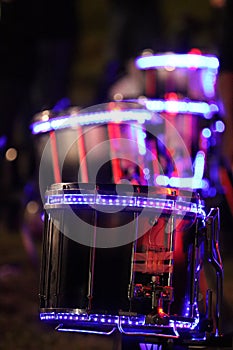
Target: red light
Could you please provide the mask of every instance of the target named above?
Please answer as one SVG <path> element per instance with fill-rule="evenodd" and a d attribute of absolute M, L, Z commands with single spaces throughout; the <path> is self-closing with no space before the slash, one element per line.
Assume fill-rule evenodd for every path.
<path fill-rule="evenodd" d="M 165 96 L 165 100 L 177 101 L 178 100 L 178 96 L 177 93 L 173 92 L 168 92 L 170 93 L 165 93 L 164 98 Z"/>
<path fill-rule="evenodd" d="M 165 93 L 165 95 L 164 96 L 166 101 L 178 101 L 178 94 L 174 92 L 168 92 L 170 93 Z M 175 117 L 177 115 L 178 111 L 178 108 L 176 111 L 176 109 L 168 112 L 167 113 L 168 115 L 172 117 Z"/>
<path fill-rule="evenodd" d="M 107 111 L 108 109 L 108 111 L 121 110 L 121 105 L 120 107 L 119 103 L 115 102 L 109 102 L 108 105 Z"/>
<path fill-rule="evenodd" d="M 202 53 L 200 49 L 196 48 L 192 48 L 188 53 L 189 54 L 201 55 Z"/>

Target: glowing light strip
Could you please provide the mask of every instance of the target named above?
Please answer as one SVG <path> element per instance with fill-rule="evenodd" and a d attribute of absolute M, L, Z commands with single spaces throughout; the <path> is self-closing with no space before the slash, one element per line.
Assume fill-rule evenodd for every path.
<path fill-rule="evenodd" d="M 172 328 L 173 335 L 171 332 L 166 334 L 167 333 L 161 333 L 161 330 L 165 330 L 165 327 L 159 327 L 161 328 L 157 330 L 156 328 L 154 329 L 148 329 L 148 331 L 138 329 L 125 331 L 121 324 L 122 323 L 119 323 L 118 328 L 120 332 L 121 333 L 126 335 L 151 336 L 155 336 L 165 338 L 179 338 L 179 334 L 175 328 L 174 326 L 166 327 L 166 328 L 170 330 Z"/>
<path fill-rule="evenodd" d="M 196 157 L 195 156 L 194 167 L 194 176 L 192 177 L 173 177 L 169 178 L 168 176 L 164 175 L 158 175 L 155 180 L 158 185 L 167 187 L 168 186 L 169 186 L 177 188 L 196 189 L 202 189 L 206 187 L 206 183 L 203 179 L 205 162 L 205 153 L 202 151 L 198 151 Z"/>
<path fill-rule="evenodd" d="M 117 327 L 122 334 L 127 332 L 122 328 L 125 327 L 131 328 L 133 329 L 126 333 L 133 334 L 144 334 L 143 329 L 148 331 L 147 335 L 153 335 L 158 336 L 158 333 L 154 332 L 157 330 L 164 330 L 164 332 L 170 328 L 172 328 L 175 334 L 175 337 L 179 336 L 178 332 L 175 330 L 176 328 L 183 329 L 194 329 L 197 325 L 199 321 L 199 315 L 193 318 L 187 317 L 183 317 L 183 320 L 177 319 L 176 320 L 176 316 L 171 316 L 171 319 L 169 319 L 169 324 L 167 325 L 145 324 L 146 315 L 128 316 L 123 316 L 100 314 L 79 314 L 64 312 L 41 312 L 40 315 L 40 320 L 46 322 L 66 322 L 69 328 L 64 327 L 63 329 L 58 326 L 57 329 L 63 331 L 79 331 L 71 327 L 71 325 L 76 326 L 101 326 L 110 326 Z M 99 334 L 101 333 L 93 330 L 83 330 L 83 332 L 97 333 Z M 160 333 L 159 336 L 168 336 L 166 333 Z"/>
<path fill-rule="evenodd" d="M 179 214 L 186 213 L 193 213 L 197 214 L 200 210 L 200 204 L 195 203 L 191 202 L 186 202 L 182 200 L 177 200 L 156 198 L 124 196 L 109 195 L 105 195 L 75 194 L 69 193 L 71 194 L 62 194 L 56 195 L 52 194 L 47 196 L 45 208 L 57 207 L 59 205 L 90 205 L 94 206 L 95 205 L 120 207 L 149 208 L 161 210 L 175 211 Z"/>
<path fill-rule="evenodd" d="M 213 113 L 215 113 L 219 111 L 219 107 L 215 104 L 213 103 L 209 104 L 206 102 L 178 100 L 180 101 L 164 100 L 160 99 L 162 100 L 145 100 L 144 103 L 147 109 L 151 111 L 158 112 L 177 113 L 181 114 L 183 113 L 187 114 L 188 113 L 193 114 L 204 115 L 205 118 L 209 118 L 211 117 Z"/>
<path fill-rule="evenodd" d="M 219 61 L 217 57 L 213 56 L 208 56 L 192 54 L 164 54 L 160 55 L 142 56 L 136 59 L 136 64 L 137 68 L 146 70 L 144 69 L 161 68 L 166 67 L 183 68 L 199 68 L 218 69 L 219 65 Z"/>
<path fill-rule="evenodd" d="M 72 332 L 88 334 L 103 335 L 107 336 L 111 335 L 115 332 L 117 328 L 116 327 L 112 328 L 113 329 L 108 332 L 100 331 L 89 330 L 85 330 L 72 328 L 65 328 L 57 327 L 56 330 L 60 332 Z"/>
<path fill-rule="evenodd" d="M 215 72 L 214 70 L 206 69 L 208 70 L 203 70 L 201 73 L 201 79 L 204 92 L 207 97 L 212 98 L 215 96 L 215 87 L 216 81 L 217 71 Z"/>
<path fill-rule="evenodd" d="M 198 151 L 196 157 L 195 156 L 194 167 L 194 178 L 202 180 L 204 174 L 205 160 L 205 153 L 202 151 Z"/>
<path fill-rule="evenodd" d="M 118 110 L 112 111 L 104 111 L 100 112 L 69 115 L 59 116 L 45 121 L 41 120 L 36 122 L 31 125 L 32 134 L 46 133 L 52 130 L 58 130 L 66 128 L 74 128 L 80 125 L 102 124 L 110 122 L 120 123 L 126 121 L 136 121 L 142 125 L 146 120 L 150 120 L 152 116 L 150 112 L 143 109 L 138 109 L 136 110 L 126 110 L 122 111 Z"/>
<path fill-rule="evenodd" d="M 205 189 L 206 187 L 206 180 L 194 177 L 170 177 L 163 175 L 158 175 L 155 180 L 156 184 L 158 185 L 167 187 L 167 186 L 184 189 Z"/>

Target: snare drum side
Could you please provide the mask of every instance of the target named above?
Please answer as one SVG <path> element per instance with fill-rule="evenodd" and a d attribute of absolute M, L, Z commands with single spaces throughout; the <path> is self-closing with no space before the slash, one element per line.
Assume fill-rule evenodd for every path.
<path fill-rule="evenodd" d="M 56 210 L 56 213 L 53 213 L 53 217 L 48 213 L 45 214 L 45 226 L 43 239 L 42 258 L 40 289 L 40 309 L 86 309 L 88 304 L 88 275 L 90 248 L 77 243 L 71 240 L 62 233 L 62 224 L 64 221 L 64 211 L 60 210 Z M 59 228 L 57 222 L 61 225 Z"/>

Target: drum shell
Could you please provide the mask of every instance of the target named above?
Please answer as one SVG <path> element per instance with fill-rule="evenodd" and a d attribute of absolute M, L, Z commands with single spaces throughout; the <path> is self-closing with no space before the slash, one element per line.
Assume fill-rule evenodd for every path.
<path fill-rule="evenodd" d="M 50 219 L 48 214 L 45 218 L 45 227 L 43 244 L 40 291 L 40 308 L 44 309 L 81 309 L 88 310 L 89 280 L 91 269 L 90 257 L 92 248 L 82 244 L 69 238 L 57 228 L 57 225 L 52 221 L 57 219 L 63 222 L 69 219 L 69 213 L 59 210 L 53 213 L 53 220 Z M 108 248 L 95 248 L 94 277 L 92 311 L 105 313 L 107 312 L 116 313 L 121 309 L 129 309 L 128 294 L 128 285 L 130 277 L 130 262 L 132 245 L 128 244 L 120 247 Z M 93 216 L 93 212 L 83 210 L 82 216 L 89 220 L 91 231 L 91 223 Z M 122 214 L 118 222 L 122 224 Z M 96 229 L 92 226 L 93 231 Z M 127 220 L 129 219 L 127 214 Z"/>
<path fill-rule="evenodd" d="M 130 292 L 130 286 L 137 284 L 149 285 L 154 274 L 160 275 L 163 286 L 168 286 L 168 272 L 146 270 L 142 273 L 132 268 L 132 255 L 136 248 L 137 253 L 153 250 L 157 252 L 171 252 L 172 276 L 170 286 L 174 292 L 171 308 L 172 314 L 184 315 L 185 308 L 193 291 L 194 279 L 192 268 L 193 263 L 198 264 L 202 256 L 196 256 L 199 261 L 193 261 L 197 219 L 193 217 L 180 217 L 170 213 L 163 214 L 153 211 L 148 211 L 144 214 L 139 212 L 137 208 L 132 207 L 115 213 L 101 213 L 90 207 L 84 207 L 73 208 L 72 212 L 66 208 L 56 206 L 46 210 L 43 243 L 40 289 L 40 310 L 74 310 L 91 311 L 92 313 L 117 314 L 121 312 L 133 312 L 145 314 L 151 312 L 151 298 L 142 300 L 135 298 L 129 298 Z M 107 248 L 95 247 L 93 265 L 91 259 L 93 259 L 93 244 L 92 237 L 98 234 L 98 227 L 106 227 L 111 235 L 111 228 L 122 226 L 130 222 L 132 223 L 132 232 L 127 233 L 132 236 L 128 244 Z M 90 237 L 89 245 L 80 243 L 80 236 L 84 233 L 81 226 L 75 227 L 76 237 L 69 235 L 73 228 L 71 216 L 74 211 L 85 223 L 85 235 Z M 136 226 L 147 227 L 144 234 L 137 239 Z M 135 276 L 132 281 L 132 272 Z M 197 295 L 192 295 L 195 300 Z M 174 238 L 171 244 L 172 234 Z M 137 225 L 134 219 L 137 218 Z M 93 278 L 92 283 L 89 277 Z"/>

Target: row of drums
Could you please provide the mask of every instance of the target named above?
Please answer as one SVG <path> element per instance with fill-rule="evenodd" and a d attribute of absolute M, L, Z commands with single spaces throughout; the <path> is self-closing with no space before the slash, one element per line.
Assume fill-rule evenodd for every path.
<path fill-rule="evenodd" d="M 204 178 L 208 169 L 207 159 L 209 152 L 209 138 L 203 132 L 200 117 L 189 111 L 182 113 L 174 113 L 175 103 L 166 104 L 174 107 L 172 112 L 164 112 L 159 113 L 154 111 L 154 101 L 144 100 L 111 102 L 80 110 L 76 106 L 60 113 L 55 113 L 47 110 L 36 115 L 32 127 L 32 132 L 35 136 L 39 162 L 40 187 L 43 194 L 47 187 L 53 183 L 78 181 L 85 182 L 117 183 L 127 181 L 136 184 L 155 186 L 169 186 L 190 189 L 203 189 L 206 185 Z"/>
<path fill-rule="evenodd" d="M 205 183 L 204 176 L 207 153 L 207 145 L 198 116 L 204 113 L 207 118 L 217 111 L 215 104 L 206 101 L 201 105 L 189 100 L 149 100 L 145 97 L 134 100 L 115 101 L 83 109 L 74 107 L 60 113 L 44 111 L 35 116 L 31 128 L 36 140 L 38 156 L 39 187 L 45 210 L 40 292 L 40 317 L 42 321 L 53 323 L 57 330 L 106 334 L 111 334 L 117 330 L 126 335 L 145 335 L 169 338 L 177 338 L 188 332 L 219 332 L 219 321 L 222 278 L 222 264 L 218 248 L 219 216 L 218 210 L 214 209 L 207 215 L 199 194 Z M 217 277 L 216 290 L 208 290 L 204 268 L 206 264 L 211 266 L 213 272 Z M 212 295 L 214 291 L 216 296 L 216 311 L 213 316 Z"/>
<path fill-rule="evenodd" d="M 41 167 L 45 166 L 46 171 L 41 171 L 41 185 L 45 190 L 49 184 L 65 181 L 100 182 L 107 183 L 117 183 L 121 180 L 127 180 L 139 184 L 182 187 L 200 189 L 206 186 L 206 182 L 201 182 L 203 176 L 209 177 L 209 163 L 207 158 L 211 152 L 211 148 L 218 149 L 219 135 L 224 129 L 224 124 L 217 116 L 219 112 L 219 108 L 217 104 L 216 82 L 218 69 L 218 58 L 212 55 L 202 55 L 199 50 L 195 49 L 187 54 L 175 54 L 169 53 L 154 55 L 146 51 L 134 61 L 135 68 L 142 74 L 142 87 L 137 91 L 146 97 L 133 96 L 134 99 L 126 100 L 127 96 L 121 89 L 121 84 L 116 90 L 115 94 L 111 96 L 111 102 L 82 109 L 76 106 L 59 112 L 51 110 L 46 110 L 35 115 L 31 127 L 32 134 L 34 134 Z M 115 100 L 116 94 L 120 102 Z M 45 174 L 48 179 L 44 180 Z"/>

